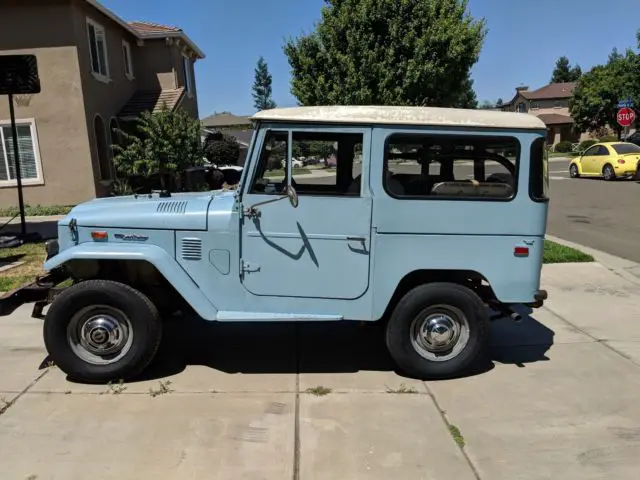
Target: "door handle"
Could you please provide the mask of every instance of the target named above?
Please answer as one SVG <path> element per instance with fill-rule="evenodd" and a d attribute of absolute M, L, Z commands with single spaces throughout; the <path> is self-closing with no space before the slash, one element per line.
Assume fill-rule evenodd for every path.
<path fill-rule="evenodd" d="M 366 238 L 365 237 L 355 236 L 348 236 L 347 239 L 347 241 L 360 242 L 364 243 L 366 240 Z"/>

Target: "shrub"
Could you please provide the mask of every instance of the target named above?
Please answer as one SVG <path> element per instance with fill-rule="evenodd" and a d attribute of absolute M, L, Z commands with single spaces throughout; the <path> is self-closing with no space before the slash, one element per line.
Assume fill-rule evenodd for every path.
<path fill-rule="evenodd" d="M 590 147 L 600 142 L 599 141 L 598 139 L 590 139 L 588 140 L 584 140 L 584 141 L 580 143 L 578 148 L 581 153 Z"/>
<path fill-rule="evenodd" d="M 571 152 L 572 148 L 572 143 L 567 141 L 563 141 L 555 145 L 555 151 L 561 153 L 566 153 Z"/>
<path fill-rule="evenodd" d="M 601 138 L 600 137 L 600 142 L 618 142 L 619 140 L 617 136 L 613 135 L 609 135 Z"/>

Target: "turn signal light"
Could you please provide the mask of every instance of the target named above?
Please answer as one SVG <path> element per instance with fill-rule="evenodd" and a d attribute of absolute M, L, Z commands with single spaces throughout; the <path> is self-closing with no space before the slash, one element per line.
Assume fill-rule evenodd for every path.
<path fill-rule="evenodd" d="M 95 240 L 106 240 L 108 237 L 108 235 L 106 231 L 92 231 L 91 234 L 92 239 Z"/>
<path fill-rule="evenodd" d="M 519 257 L 528 257 L 529 255 L 529 247 L 517 246 L 514 249 L 514 256 Z"/>
<path fill-rule="evenodd" d="M 619 164 L 625 164 L 625 160 L 623 159 L 618 159 L 617 162 Z"/>

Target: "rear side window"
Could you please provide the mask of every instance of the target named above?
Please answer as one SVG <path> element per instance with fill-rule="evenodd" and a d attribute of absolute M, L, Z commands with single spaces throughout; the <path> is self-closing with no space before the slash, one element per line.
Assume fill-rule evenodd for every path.
<path fill-rule="evenodd" d="M 529 192 L 531 199 L 538 202 L 544 202 L 549 200 L 549 186 L 548 163 L 548 153 L 545 147 L 545 139 L 541 137 L 534 141 L 531 147 L 530 164 L 530 169 Z"/>
<path fill-rule="evenodd" d="M 620 144 L 616 144 L 612 145 L 617 154 L 640 154 L 640 146 L 630 143 L 622 143 Z"/>
<path fill-rule="evenodd" d="M 516 138 L 508 137 L 401 134 L 395 134 L 388 138 L 385 147 L 383 186 L 390 196 L 400 199 L 471 200 L 508 201 L 515 197 L 517 188 L 518 167 L 520 152 L 520 143 Z"/>

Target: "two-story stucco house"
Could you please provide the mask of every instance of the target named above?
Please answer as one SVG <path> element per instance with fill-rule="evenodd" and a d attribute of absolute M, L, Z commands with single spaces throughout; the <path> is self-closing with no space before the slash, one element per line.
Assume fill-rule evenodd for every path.
<path fill-rule="evenodd" d="M 141 22 L 126 22 L 95 0 L 1 0 L 0 5 L 0 54 L 36 54 L 42 91 L 38 95 L 19 96 L 15 98 L 25 202 L 32 205 L 44 204 L 70 205 L 107 194 L 114 175 L 111 145 L 120 141 L 113 129 L 134 118 L 143 111 L 160 109 L 163 103 L 172 109 L 182 108 L 197 120 L 198 113 L 194 63 L 205 55 L 180 28 Z M 0 97 L 0 206 L 17 205 L 17 196 L 7 97 Z"/>
<path fill-rule="evenodd" d="M 577 130 L 569 111 L 569 101 L 576 85 L 575 81 L 570 83 L 552 83 L 531 92 L 527 86 L 516 88 L 516 93 L 511 101 L 502 105 L 501 110 L 506 111 L 528 113 L 538 116 L 548 126 L 548 143 L 554 145 L 562 141 L 578 142 L 588 137 Z"/>

